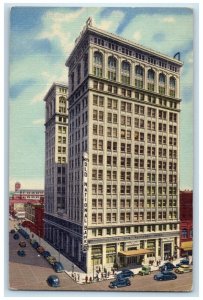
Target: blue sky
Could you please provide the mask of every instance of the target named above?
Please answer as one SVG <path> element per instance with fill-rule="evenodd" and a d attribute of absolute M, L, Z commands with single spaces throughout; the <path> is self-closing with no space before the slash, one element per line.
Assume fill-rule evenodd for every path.
<path fill-rule="evenodd" d="M 180 163 L 180 189 L 192 188 L 193 184 L 193 17 L 192 10 L 184 8 L 126 7 L 75 7 L 64 8 L 16 7 L 11 10 L 10 21 L 10 52 L 9 56 L 10 64 L 10 100 L 9 104 L 10 114 L 10 164 L 9 168 L 10 178 L 10 189 L 14 188 L 14 182 L 20 181 L 24 188 L 44 188 L 44 105 L 43 98 L 51 85 L 55 81 L 67 82 L 67 70 L 65 62 L 73 47 L 76 39 L 90 15 L 93 19 L 93 25 L 126 38 L 145 46 L 171 56 L 180 51 L 184 66 L 181 73 L 181 113 L 180 150 L 181 154 Z"/>

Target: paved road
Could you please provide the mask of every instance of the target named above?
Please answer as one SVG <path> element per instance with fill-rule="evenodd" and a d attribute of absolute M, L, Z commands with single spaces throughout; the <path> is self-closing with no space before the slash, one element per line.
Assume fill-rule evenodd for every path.
<path fill-rule="evenodd" d="M 10 288 L 16 290 L 57 290 L 48 286 L 46 280 L 49 275 L 56 274 L 52 268 L 44 258 L 38 254 L 36 250 L 32 248 L 28 241 L 21 236 L 19 240 L 14 240 L 13 235 L 9 232 L 9 240 L 10 244 L 9 249 L 9 274 Z M 153 279 L 155 273 L 143 277 L 138 275 L 131 279 L 132 286 L 115 289 L 111 289 L 108 287 L 110 280 L 89 284 L 78 284 L 74 281 L 65 273 L 58 273 L 59 278 L 61 283 L 61 287 L 56 289 L 58 290 L 81 291 L 115 291 L 113 292 L 122 291 L 160 291 L 191 291 L 192 287 L 192 273 L 176 275 L 178 276 L 176 280 L 160 282 Z M 25 249 L 26 253 L 26 257 L 19 257 L 17 254 L 18 249 L 20 249 L 19 244 L 18 246 L 20 240 L 25 240 L 27 245 Z"/>

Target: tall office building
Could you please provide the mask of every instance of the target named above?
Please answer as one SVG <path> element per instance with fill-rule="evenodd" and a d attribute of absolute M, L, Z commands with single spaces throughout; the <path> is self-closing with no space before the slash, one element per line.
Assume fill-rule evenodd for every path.
<path fill-rule="evenodd" d="M 107 268 L 116 264 L 129 266 L 153 259 L 167 258 L 174 255 L 178 256 L 179 236 L 179 126 L 180 98 L 179 87 L 181 62 L 178 54 L 173 58 L 149 49 L 113 34 L 101 30 L 93 26 L 89 18 L 85 27 L 75 42 L 75 46 L 65 64 L 69 69 L 68 104 L 69 102 L 68 150 L 67 201 L 63 209 L 63 216 L 54 219 L 54 214 L 61 202 L 52 201 L 53 186 L 50 182 L 45 191 L 50 196 L 50 201 L 46 205 L 46 222 L 50 221 L 51 226 L 55 231 L 55 224 L 60 220 L 60 248 L 65 255 L 89 273 L 96 267 Z M 59 238 L 49 231 L 49 241 L 56 245 Z M 48 117 L 45 125 L 48 129 Z M 49 161 L 47 156 L 47 170 Z"/>
<path fill-rule="evenodd" d="M 179 255 L 177 248 L 179 244 L 179 131 L 180 91 L 179 87 L 181 62 L 177 53 L 173 58 L 134 43 L 119 36 L 101 30 L 93 26 L 89 18 L 85 27 L 75 42 L 74 48 L 67 60 L 66 65 L 69 69 L 69 137 L 67 218 L 74 228 L 69 236 L 69 241 L 75 250 L 72 254 L 75 261 L 79 261 L 83 268 L 90 272 L 93 266 L 107 267 L 115 264 L 126 265 L 136 264 L 151 259 L 166 259 L 170 256 Z"/>
<path fill-rule="evenodd" d="M 60 239 L 60 229 L 61 217 L 66 210 L 67 184 L 67 155 L 68 151 L 67 147 L 68 137 L 68 116 L 67 85 L 59 83 L 53 83 L 44 98 L 46 109 L 45 134 L 45 210 L 44 219 L 45 239 L 54 245 L 59 244 Z"/>

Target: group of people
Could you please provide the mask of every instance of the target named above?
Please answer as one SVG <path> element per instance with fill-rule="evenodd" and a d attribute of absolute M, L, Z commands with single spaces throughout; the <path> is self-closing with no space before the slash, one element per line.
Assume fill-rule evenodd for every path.
<path fill-rule="evenodd" d="M 103 280 L 109 277 L 111 273 L 109 270 L 108 272 L 106 268 L 105 267 L 103 271 L 102 272 L 100 266 L 96 271 L 96 276 L 94 276 L 94 278 L 91 276 L 88 277 L 86 274 L 85 278 L 85 282 L 86 284 L 88 283 L 92 283 L 94 280 L 99 281 Z M 112 268 L 112 274 L 115 274 L 115 270 L 113 269 Z"/>

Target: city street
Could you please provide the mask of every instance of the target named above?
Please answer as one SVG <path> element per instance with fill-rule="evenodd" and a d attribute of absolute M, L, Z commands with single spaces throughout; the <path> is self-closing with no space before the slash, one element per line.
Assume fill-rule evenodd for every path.
<path fill-rule="evenodd" d="M 188 273 L 179 275 L 176 280 L 160 282 L 153 279 L 154 274 L 158 272 L 157 271 L 149 275 L 143 277 L 138 275 L 131 279 L 131 286 L 114 289 L 108 288 L 109 284 L 112 279 L 110 279 L 99 282 L 88 284 L 78 284 L 68 275 L 65 272 L 56 274 L 60 280 L 61 284 L 60 288 L 53 288 L 48 286 L 46 280 L 49 275 L 56 273 L 48 263 L 36 250 L 31 247 L 30 243 L 21 236 L 19 240 L 13 240 L 13 234 L 9 233 L 9 239 L 10 243 L 9 250 L 9 258 L 10 262 L 9 267 L 10 288 L 14 290 L 60 290 L 79 291 L 83 290 L 92 291 L 142 291 L 190 291 L 192 287 L 192 273 Z M 26 257 L 19 257 L 16 250 L 20 249 L 19 244 L 20 239 L 26 241 L 26 248 L 24 248 L 26 252 Z"/>

